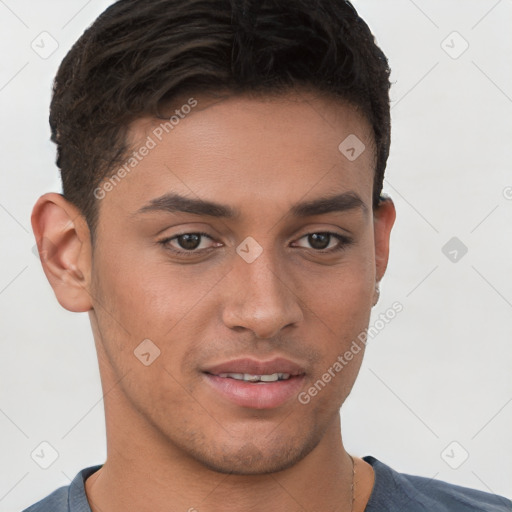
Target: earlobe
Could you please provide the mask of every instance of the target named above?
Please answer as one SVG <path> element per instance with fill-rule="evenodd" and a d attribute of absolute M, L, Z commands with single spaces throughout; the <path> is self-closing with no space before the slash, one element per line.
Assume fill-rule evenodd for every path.
<path fill-rule="evenodd" d="M 39 198 L 33 209 L 31 219 L 32 227 L 34 232 L 43 269 L 59 303 L 66 309 L 73 312 L 86 312 L 93 308 L 89 291 L 90 287 L 91 253 L 90 236 L 89 229 L 85 220 L 77 208 L 65 199 L 62 195 L 55 193 L 48 193 Z"/>
<path fill-rule="evenodd" d="M 394 204 L 390 197 L 383 197 L 379 204 L 374 210 L 374 231 L 375 253 L 376 275 L 376 283 L 380 282 L 386 270 L 389 256 L 390 234 L 396 218 L 396 212 Z"/>

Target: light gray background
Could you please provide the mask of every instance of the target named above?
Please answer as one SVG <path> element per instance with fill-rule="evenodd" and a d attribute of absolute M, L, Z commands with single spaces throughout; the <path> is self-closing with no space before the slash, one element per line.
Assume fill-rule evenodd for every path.
<path fill-rule="evenodd" d="M 399 300 L 405 309 L 370 342 L 360 376 L 341 413 L 345 445 L 354 456 L 373 455 L 397 470 L 439 479 L 512 497 L 512 379 L 510 370 L 512 359 L 512 85 L 511 54 L 512 0 L 359 0 L 354 3 L 372 29 L 392 65 L 393 139 L 385 189 L 393 198 L 399 213 L 392 237 L 391 259 L 373 319 Z M 87 314 L 72 314 L 60 308 L 32 250 L 35 243 L 29 221 L 31 209 L 38 196 L 49 190 L 61 191 L 47 119 L 52 79 L 62 58 L 75 40 L 111 1 L 0 0 L 0 44 L 3 52 L 0 73 L 1 144 L 0 235 L 1 251 L 0 282 L 1 347 L 0 368 L 0 510 L 17 512 L 70 480 L 81 468 L 105 461 L 105 438 L 102 394 Z M 51 444 L 60 455 L 48 469 L 41 469 L 30 456 L 43 440 Z M 453 236 L 466 245 L 469 252 L 453 263 L 441 250 Z M 59 44 L 57 51 L 44 60 L 31 48 L 32 43 L 51 50 L 51 40 L 40 33 L 47 31 Z M 470 457 L 457 469 L 450 468 L 461 461 L 466 450 Z M 459 57 L 466 40 L 470 47 Z"/>

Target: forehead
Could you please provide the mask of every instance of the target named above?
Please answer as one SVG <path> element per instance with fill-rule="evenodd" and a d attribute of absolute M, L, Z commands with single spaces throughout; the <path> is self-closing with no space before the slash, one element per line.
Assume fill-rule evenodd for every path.
<path fill-rule="evenodd" d="M 369 206 L 371 202 L 375 159 L 372 132 L 369 122 L 353 106 L 303 92 L 285 95 L 261 97 L 233 96 L 222 99 L 205 96 L 183 96 L 167 109 L 165 119 L 141 118 L 131 124 L 127 141 L 131 148 L 128 157 L 133 165 L 128 174 L 109 195 L 109 202 L 122 203 L 132 212 L 163 193 L 176 192 L 231 205 L 239 211 L 253 206 L 262 209 L 272 205 L 289 204 L 332 193 L 355 191 Z M 145 146 L 151 149 L 141 151 Z"/>

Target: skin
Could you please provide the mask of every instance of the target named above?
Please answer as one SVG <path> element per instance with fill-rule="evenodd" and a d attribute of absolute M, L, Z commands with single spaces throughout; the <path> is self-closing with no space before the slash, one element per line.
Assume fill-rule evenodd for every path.
<path fill-rule="evenodd" d="M 239 357 L 267 360 L 279 355 L 301 364 L 307 370 L 303 390 L 310 388 L 368 325 L 376 287 L 386 269 L 395 210 L 390 198 L 372 208 L 374 157 L 371 128 L 366 119 L 351 106 L 305 92 L 275 97 L 231 97 L 219 102 L 197 95 L 198 104 L 99 204 L 99 225 L 93 247 L 87 223 L 76 208 L 57 193 L 43 195 L 34 206 L 32 222 L 36 238 L 51 245 L 51 257 L 42 258 L 43 268 L 61 305 L 70 311 L 89 312 L 98 358 L 104 394 L 108 453 L 105 465 L 86 481 L 86 492 L 93 511 L 247 511 L 259 509 L 298 511 L 351 510 L 352 463 L 342 443 L 339 410 L 354 385 L 365 350 L 361 350 L 306 406 L 294 398 L 274 409 L 251 409 L 231 404 L 206 385 L 201 368 Z M 224 219 L 195 214 L 158 211 L 136 214 L 142 206 L 170 191 L 240 209 L 240 218 Z M 287 212 L 296 203 L 349 191 L 358 195 L 366 207 L 296 219 Z M 373 487 L 373 469 L 356 457 L 355 511 L 363 511 Z M 353 240 L 340 251 L 322 255 L 307 234 L 327 232 L 348 236 Z M 208 232 L 195 250 L 203 253 L 189 258 L 176 256 L 169 248 L 186 251 L 176 238 L 165 247 L 161 241 L 182 233 Z M 140 147 L 159 122 L 143 117 L 132 124 L 128 138 L 134 148 Z M 352 133 L 365 143 L 367 149 L 352 163 L 338 149 L 339 143 Z M 256 260 L 249 264 L 235 252 L 238 245 L 250 235 L 264 250 Z M 147 367 L 133 354 L 143 339 L 151 339 L 161 354 Z M 332 236 L 328 248 L 341 244 Z"/>

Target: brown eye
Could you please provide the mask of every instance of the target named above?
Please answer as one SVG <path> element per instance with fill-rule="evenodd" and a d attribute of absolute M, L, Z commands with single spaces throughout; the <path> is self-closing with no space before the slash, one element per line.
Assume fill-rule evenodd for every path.
<path fill-rule="evenodd" d="M 301 245 L 298 247 L 311 248 L 320 253 L 329 253 L 345 249 L 349 245 L 353 243 L 351 239 L 345 236 L 332 232 L 315 232 L 303 236 L 300 240 L 305 239 L 307 240 L 308 247 Z"/>
<path fill-rule="evenodd" d="M 209 251 L 214 248 L 211 243 L 204 246 L 203 241 L 207 242 L 209 241 L 213 242 L 212 237 L 205 233 L 199 232 L 194 232 L 190 233 L 184 233 L 172 236 L 158 242 L 167 249 L 169 252 L 174 253 L 180 256 L 195 256 Z"/>
<path fill-rule="evenodd" d="M 327 233 L 314 233 L 309 235 L 308 236 L 308 241 L 314 249 L 323 250 L 327 248 L 331 239 L 331 235 Z"/>
<path fill-rule="evenodd" d="M 178 243 L 181 248 L 187 250 L 192 250 L 196 249 L 200 245 L 201 237 L 202 235 L 195 233 L 186 234 L 180 235 L 175 239 Z"/>

